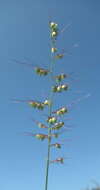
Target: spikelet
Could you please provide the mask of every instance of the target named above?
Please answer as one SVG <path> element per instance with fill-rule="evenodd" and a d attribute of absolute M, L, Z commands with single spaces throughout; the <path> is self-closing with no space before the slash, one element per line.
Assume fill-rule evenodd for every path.
<path fill-rule="evenodd" d="M 60 133 L 52 133 L 51 136 L 55 138 L 58 138 L 59 134 Z"/>
<path fill-rule="evenodd" d="M 60 149 L 61 148 L 61 144 L 57 143 L 49 145 L 52 147 L 53 146 L 56 148 Z"/>
<path fill-rule="evenodd" d="M 49 124 L 53 124 L 57 122 L 57 118 L 53 116 L 52 117 L 48 117 L 47 121 Z"/>
<path fill-rule="evenodd" d="M 35 67 L 35 69 L 34 69 L 37 74 L 41 76 L 45 76 L 48 75 L 49 71 L 50 70 L 42 69 L 44 68 Z"/>
<path fill-rule="evenodd" d="M 54 113 L 59 116 L 62 115 L 63 115 L 68 112 L 68 109 L 65 107 L 63 107 L 61 108 L 56 111 L 52 112 L 53 113 Z"/>
<path fill-rule="evenodd" d="M 55 59 L 62 59 L 64 56 L 64 54 L 57 54 L 55 57 Z"/>
<path fill-rule="evenodd" d="M 49 100 L 46 100 L 43 102 L 45 106 L 48 105 L 46 106 L 51 106 L 52 104 L 53 103 Z"/>
<path fill-rule="evenodd" d="M 49 24 L 51 29 L 53 30 L 57 30 L 58 24 L 53 22 L 50 22 Z"/>
<path fill-rule="evenodd" d="M 56 93 L 56 92 L 60 92 L 68 90 L 69 86 L 66 84 L 62 84 L 64 85 L 57 85 L 52 87 L 52 91 Z"/>
<path fill-rule="evenodd" d="M 64 158 L 62 157 L 60 157 L 55 160 L 50 161 L 50 163 L 59 163 L 63 164 L 64 162 Z"/>
<path fill-rule="evenodd" d="M 36 123 L 36 125 L 40 128 L 49 128 L 42 123 L 32 118 L 32 121 Z"/>
<path fill-rule="evenodd" d="M 61 74 L 59 75 L 58 75 L 54 77 L 56 81 L 56 82 L 60 82 L 68 76 L 65 74 Z"/>
<path fill-rule="evenodd" d="M 57 52 L 57 48 L 53 47 L 51 49 L 52 54 L 53 53 Z"/>
<path fill-rule="evenodd" d="M 51 34 L 51 36 L 52 38 L 57 37 L 58 33 L 57 31 L 53 31 Z"/>
<path fill-rule="evenodd" d="M 55 123 L 55 125 L 50 129 L 53 130 L 58 130 L 62 128 L 64 124 L 64 122 L 57 122 L 59 123 Z"/>
<path fill-rule="evenodd" d="M 45 106 L 44 103 L 36 101 L 29 101 L 28 103 L 31 107 L 36 108 L 40 110 L 43 110 Z"/>
<path fill-rule="evenodd" d="M 37 134 L 34 136 L 38 139 L 42 141 L 47 138 L 48 138 L 48 135 L 42 134 Z"/>
<path fill-rule="evenodd" d="M 39 128 L 49 128 L 43 124 L 39 122 L 38 125 Z"/>
<path fill-rule="evenodd" d="M 51 38 L 55 38 L 54 39 L 58 36 L 58 24 L 54 23 L 55 22 L 51 22 L 49 23 L 50 27 L 50 31 L 51 29 L 50 34 Z"/>

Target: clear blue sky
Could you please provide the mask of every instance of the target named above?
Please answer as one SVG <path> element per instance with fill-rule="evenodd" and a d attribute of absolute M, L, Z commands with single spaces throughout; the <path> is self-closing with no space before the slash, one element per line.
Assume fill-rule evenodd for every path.
<path fill-rule="evenodd" d="M 49 18 L 59 23 L 61 29 L 67 24 L 72 23 L 69 29 L 64 32 L 58 39 L 58 47 L 68 50 L 73 44 L 78 43 L 79 47 L 75 49 L 71 49 L 72 56 L 65 56 L 64 59 L 56 64 L 57 69 L 56 73 L 61 71 L 70 72 L 74 72 L 73 77 L 75 79 L 77 74 L 79 80 L 78 82 L 69 80 L 69 84 L 71 81 L 71 90 L 67 93 L 62 94 L 60 104 L 70 104 L 72 100 L 82 96 L 84 94 L 90 93 L 92 95 L 87 99 L 82 101 L 70 111 L 69 116 L 73 118 L 69 123 L 74 126 L 71 132 L 62 135 L 62 139 L 69 137 L 73 140 L 68 144 L 66 143 L 63 147 L 61 152 L 53 151 L 52 159 L 59 155 L 69 156 L 72 158 L 65 161 L 65 165 L 51 165 L 49 179 L 49 189 L 56 190 L 66 189 L 73 190 L 80 190 L 91 184 L 91 180 L 95 179 L 100 182 L 100 152 L 99 148 L 100 142 L 100 55 L 99 51 L 100 47 L 100 0 L 41 0 L 0 0 L 0 84 L 1 88 L 0 93 L 0 171 L 0 189 L 5 190 L 44 190 L 45 163 L 47 152 L 47 146 L 46 142 L 41 143 L 37 140 L 33 138 L 20 135 L 25 131 L 31 131 L 36 132 L 36 127 L 31 119 L 33 117 L 40 120 L 45 119 L 40 113 L 35 111 L 25 104 L 13 104 L 10 100 L 14 97 L 21 99 L 27 98 L 42 99 L 46 97 L 48 86 L 48 77 L 44 79 L 38 78 L 29 67 L 13 63 L 10 59 L 16 59 L 22 61 L 27 59 L 30 63 L 37 64 L 41 66 L 49 66 L 50 61 L 49 36 L 48 22 Z M 81 90 L 82 94 L 77 94 L 74 92 Z M 57 95 L 56 104 L 59 98 Z"/>

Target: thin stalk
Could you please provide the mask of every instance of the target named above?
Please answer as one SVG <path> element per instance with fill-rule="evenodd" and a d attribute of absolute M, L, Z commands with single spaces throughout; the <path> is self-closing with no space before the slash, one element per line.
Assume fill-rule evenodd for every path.
<path fill-rule="evenodd" d="M 45 186 L 45 190 L 49 189 L 48 188 L 48 177 L 49 169 L 50 155 L 50 143 L 51 141 L 49 137 L 48 140 L 48 153 L 47 158 L 46 171 L 46 177 Z M 50 135 L 51 131 L 50 133 L 50 129 L 48 135 Z"/>
<path fill-rule="evenodd" d="M 51 129 L 51 124 L 49 124 L 48 133 L 48 148 L 47 153 L 48 151 L 47 156 L 46 171 L 45 187 L 45 190 L 49 189 L 48 188 L 48 177 L 49 171 L 50 157 L 50 152 L 51 138 L 51 131 L 50 127 Z M 50 94 L 50 99 L 49 112 L 49 116 L 50 118 L 52 114 L 52 110 L 53 98 L 53 94 L 52 90 Z M 52 54 L 51 52 L 51 57 L 50 72 L 50 77 L 52 81 L 53 67 L 54 63 L 54 59 L 52 58 Z M 51 38 L 51 47 L 54 46 L 54 42 L 55 43 Z"/>

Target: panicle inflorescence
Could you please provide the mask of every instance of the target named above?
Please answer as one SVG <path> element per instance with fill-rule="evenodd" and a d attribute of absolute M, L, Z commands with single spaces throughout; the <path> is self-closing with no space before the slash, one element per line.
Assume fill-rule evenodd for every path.
<path fill-rule="evenodd" d="M 62 131 L 61 131 L 64 126 L 64 122 L 63 121 L 59 121 L 60 116 L 64 116 L 64 114 L 68 113 L 68 108 L 67 110 L 66 106 L 60 108 L 55 111 L 52 111 L 53 103 L 53 97 L 54 93 L 61 93 L 61 92 L 69 90 L 69 84 L 62 84 L 62 82 L 67 76 L 66 74 L 62 73 L 58 75 L 54 75 L 53 68 L 55 64 L 56 60 L 61 59 L 64 57 L 64 53 L 58 53 L 58 49 L 56 43 L 57 38 L 59 34 L 59 31 L 58 24 L 54 22 L 49 22 L 50 34 L 51 45 L 50 49 L 51 55 L 51 64 L 50 69 L 45 69 L 41 67 L 34 67 L 34 69 L 37 75 L 42 76 L 46 76 L 50 74 L 51 79 L 53 79 L 53 86 L 51 86 L 50 93 L 50 97 L 46 99 L 43 101 L 36 101 L 30 100 L 26 102 L 33 108 L 35 108 L 39 110 L 44 110 L 44 108 L 48 109 L 48 114 L 46 120 L 47 124 L 46 125 L 39 121 L 33 120 L 39 128 L 46 130 L 46 133 L 48 134 L 37 133 L 35 134 L 31 133 L 27 133 L 31 136 L 35 137 L 40 140 L 42 141 L 46 139 L 47 139 L 48 143 L 48 154 L 46 172 L 46 181 L 45 190 L 47 190 L 48 178 L 48 174 L 49 164 L 52 163 L 59 163 L 63 164 L 64 163 L 64 159 L 63 157 L 59 157 L 54 160 L 51 160 L 50 162 L 50 148 L 53 147 L 60 149 L 61 149 L 61 145 L 59 142 L 53 143 L 51 145 L 51 140 L 55 139 L 53 138 L 58 138 Z"/>

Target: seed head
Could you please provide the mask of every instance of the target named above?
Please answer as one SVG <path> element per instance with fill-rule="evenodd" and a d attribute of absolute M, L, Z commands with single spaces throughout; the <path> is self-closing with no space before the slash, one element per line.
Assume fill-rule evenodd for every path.
<path fill-rule="evenodd" d="M 53 146 L 56 148 L 60 149 L 61 148 L 61 144 L 57 143 L 53 144 L 50 145 Z"/>
<path fill-rule="evenodd" d="M 67 87 L 67 85 L 62 85 L 62 89 L 66 89 Z"/>
<path fill-rule="evenodd" d="M 64 158 L 62 157 L 60 157 L 55 160 L 50 161 L 50 163 L 59 163 L 63 164 L 64 162 Z"/>
<path fill-rule="evenodd" d="M 57 122 L 59 123 L 55 123 L 55 125 L 50 129 L 54 130 L 58 130 L 62 128 L 64 124 L 64 122 Z"/>
<path fill-rule="evenodd" d="M 40 140 L 44 140 L 44 139 L 48 138 L 48 135 L 42 134 L 37 134 L 34 136 Z"/>
<path fill-rule="evenodd" d="M 58 24 L 54 23 L 55 22 L 50 22 L 50 27 L 53 28 L 57 28 Z"/>
<path fill-rule="evenodd" d="M 57 92 L 60 92 L 62 88 L 60 87 L 62 86 L 58 86 L 57 88 Z"/>
<path fill-rule="evenodd" d="M 57 52 L 57 48 L 52 47 L 51 50 L 52 54 L 53 53 Z"/>
<path fill-rule="evenodd" d="M 32 101 L 27 102 L 30 103 L 28 104 L 34 108 L 38 108 L 36 109 L 43 110 L 44 108 L 44 104 L 42 102 Z"/>
<path fill-rule="evenodd" d="M 39 128 L 49 128 L 43 124 L 39 122 L 38 125 Z"/>
<path fill-rule="evenodd" d="M 55 76 L 56 82 L 61 82 L 65 77 L 66 79 L 66 74 L 63 74 Z"/>
<path fill-rule="evenodd" d="M 53 124 L 57 122 L 57 118 L 53 116 L 54 117 L 48 117 L 48 118 L 47 122 L 51 124 Z"/>
<path fill-rule="evenodd" d="M 51 105 L 51 101 L 49 100 L 45 100 L 44 103 L 44 105 L 46 105 L 50 106 Z"/>
<path fill-rule="evenodd" d="M 57 59 L 62 59 L 64 55 L 65 54 L 58 54 L 54 57 Z"/>
<path fill-rule="evenodd" d="M 68 85 L 66 84 L 63 85 L 53 86 L 52 89 L 53 92 L 60 92 L 64 91 L 68 89 Z"/>
<path fill-rule="evenodd" d="M 57 157 L 57 162 L 59 162 L 63 164 L 64 162 L 64 158 L 62 157 L 58 158 Z"/>
<path fill-rule="evenodd" d="M 51 36 L 52 38 L 57 36 L 58 32 L 57 34 L 57 31 L 53 31 L 51 34 Z"/>
<path fill-rule="evenodd" d="M 50 71 L 42 68 L 36 67 L 35 66 L 35 71 L 38 75 L 42 76 L 46 76 L 49 72 Z"/>
<path fill-rule="evenodd" d="M 67 108 L 65 107 L 62 108 L 56 111 L 57 116 L 58 115 L 62 115 L 66 113 L 67 112 L 68 112 Z"/>

